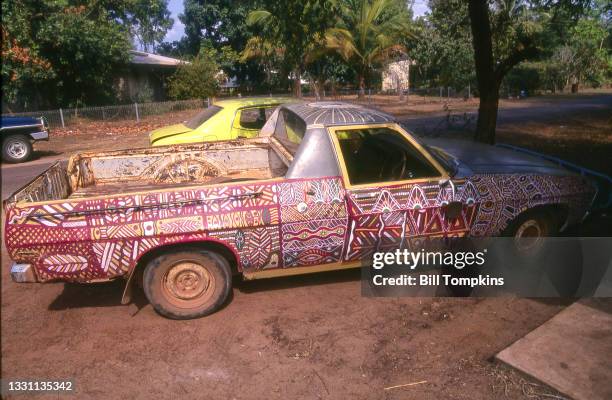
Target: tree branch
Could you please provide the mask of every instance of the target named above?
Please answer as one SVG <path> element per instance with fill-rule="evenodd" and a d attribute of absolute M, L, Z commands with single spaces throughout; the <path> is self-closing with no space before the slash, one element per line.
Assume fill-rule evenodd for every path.
<path fill-rule="evenodd" d="M 505 75 L 515 66 L 521 62 L 525 60 L 533 57 L 537 54 L 538 50 L 536 46 L 532 43 L 523 43 L 521 47 L 516 49 L 507 57 L 498 64 L 495 68 L 495 78 L 497 83 L 501 82 Z"/>

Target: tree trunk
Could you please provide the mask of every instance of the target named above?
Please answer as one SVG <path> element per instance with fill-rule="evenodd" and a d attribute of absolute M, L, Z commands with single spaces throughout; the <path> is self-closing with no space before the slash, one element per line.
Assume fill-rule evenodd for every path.
<path fill-rule="evenodd" d="M 359 86 L 358 99 L 364 99 L 365 97 L 365 75 L 366 74 L 363 73 L 359 74 Z"/>
<path fill-rule="evenodd" d="M 301 72 L 300 68 L 296 68 L 294 74 L 294 95 L 299 98 L 303 97 L 302 96 L 301 83 Z"/>
<path fill-rule="evenodd" d="M 314 78 L 312 78 L 311 86 L 315 95 L 316 100 L 319 101 L 321 98 L 321 94 L 323 85 L 318 79 Z"/>
<path fill-rule="evenodd" d="M 481 142 L 492 144 L 495 142 L 495 134 L 499 95 L 499 88 L 501 80 L 497 76 L 493 60 L 492 43 L 488 4 L 487 0 L 469 0 L 469 12 L 472 33 L 476 74 L 480 99 L 477 125 L 474 139 Z"/>
<path fill-rule="evenodd" d="M 474 139 L 482 143 L 493 144 L 495 143 L 495 134 L 499 100 L 499 87 L 497 84 L 492 87 L 487 87 L 486 90 L 480 89 L 480 98 L 477 124 Z"/>

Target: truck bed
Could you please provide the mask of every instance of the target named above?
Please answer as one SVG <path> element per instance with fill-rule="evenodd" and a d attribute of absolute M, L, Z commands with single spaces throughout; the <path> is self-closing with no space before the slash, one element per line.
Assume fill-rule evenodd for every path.
<path fill-rule="evenodd" d="M 58 162 L 8 198 L 6 202 L 29 202 L 48 201 L 69 198 L 83 198 L 159 190 L 173 188 L 259 180 L 284 176 L 291 161 L 291 154 L 272 138 L 255 138 L 181 146 L 172 146 L 94 153 L 82 153 L 72 156 L 67 164 Z"/>

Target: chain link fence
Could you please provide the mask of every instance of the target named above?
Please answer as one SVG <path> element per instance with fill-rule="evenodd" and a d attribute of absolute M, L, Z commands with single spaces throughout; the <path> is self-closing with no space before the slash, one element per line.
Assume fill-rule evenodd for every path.
<path fill-rule="evenodd" d="M 352 89 L 341 89 L 332 91 L 322 90 L 317 94 L 313 92 L 307 92 L 303 95 L 306 99 L 330 101 L 341 101 L 361 104 L 374 107 L 388 105 L 399 105 L 404 104 L 411 106 L 426 104 L 441 104 L 461 101 L 465 101 L 475 98 L 471 88 L 467 87 L 459 90 L 451 87 L 438 87 L 436 88 L 413 88 L 400 92 L 396 90 L 390 90 L 386 91 L 367 89 L 362 92 Z"/>
<path fill-rule="evenodd" d="M 196 99 L 192 100 L 140 103 L 120 105 L 72 108 L 6 114 L 2 116 L 20 116 L 45 117 L 51 128 L 65 128 L 92 121 L 132 121 L 139 122 L 143 117 L 187 110 L 204 108 L 211 104 L 214 99 Z M 321 90 L 318 94 L 310 90 L 304 90 L 303 99 L 307 101 L 342 101 L 374 106 L 389 104 L 404 104 L 411 105 L 441 103 L 470 99 L 472 95 L 470 87 L 460 90 L 448 87 L 440 87 L 438 88 L 420 88 L 405 90 L 400 93 L 396 90 L 386 91 L 367 89 L 363 92 L 353 89 Z M 281 96 L 292 96 L 292 93 L 270 93 L 258 97 Z M 218 99 L 238 98 L 241 96 L 225 96 Z"/>
<path fill-rule="evenodd" d="M 157 115 L 185 110 L 202 108 L 207 106 L 208 100 L 195 99 L 195 100 L 174 101 L 127 104 L 123 105 L 91 107 L 71 108 L 18 113 L 4 114 L 1 116 L 27 116 L 38 117 L 42 116 L 46 118 L 51 128 L 64 128 L 73 126 L 85 121 L 121 121 L 130 120 L 138 122 L 144 117 L 152 115 Z"/>

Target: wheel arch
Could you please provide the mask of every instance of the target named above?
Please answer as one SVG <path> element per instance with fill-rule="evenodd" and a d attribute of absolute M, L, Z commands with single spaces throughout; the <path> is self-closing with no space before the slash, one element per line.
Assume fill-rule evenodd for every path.
<path fill-rule="evenodd" d="M 208 237 L 207 239 L 170 243 L 154 247 L 141 255 L 135 262 L 134 267 L 128 272 L 127 279 L 122 298 L 121 303 L 126 304 L 130 303 L 132 289 L 134 284 L 138 279 L 142 279 L 142 275 L 147 264 L 155 258 L 165 253 L 173 251 L 189 249 L 198 250 L 207 250 L 216 252 L 227 260 L 230 266 L 233 275 L 237 275 L 241 273 L 238 267 L 239 263 L 239 255 L 230 246 L 223 242 Z"/>
<path fill-rule="evenodd" d="M 504 232 L 523 216 L 530 213 L 542 213 L 546 215 L 554 221 L 559 230 L 562 230 L 565 226 L 569 217 L 569 205 L 564 203 L 551 203 L 549 204 L 543 204 L 530 207 L 517 214 L 513 218 L 508 220 L 502 230 Z"/>

